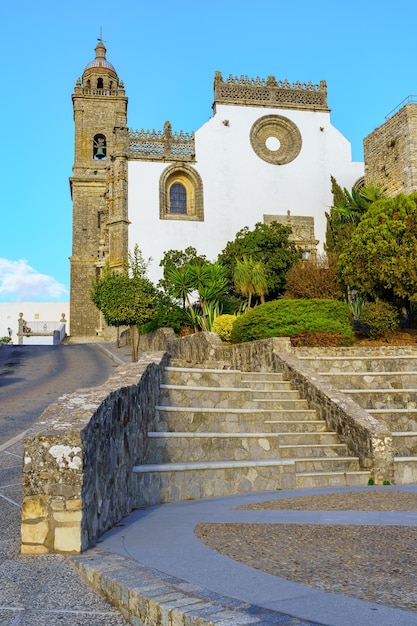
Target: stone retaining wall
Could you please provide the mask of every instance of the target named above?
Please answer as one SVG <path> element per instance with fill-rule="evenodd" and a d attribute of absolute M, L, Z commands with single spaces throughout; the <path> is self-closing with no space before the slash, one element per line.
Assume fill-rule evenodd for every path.
<path fill-rule="evenodd" d="M 36 424 L 31 435 L 26 437 L 24 449 L 22 527 L 22 554 L 41 554 L 49 552 L 75 553 L 84 550 L 102 534 L 131 512 L 134 477 L 132 469 L 136 462 L 144 462 L 147 448 L 147 433 L 154 416 L 162 373 L 167 357 L 162 353 L 144 354 L 138 362 L 117 368 L 114 374 L 102 386 L 66 395 L 45 410 Z"/>

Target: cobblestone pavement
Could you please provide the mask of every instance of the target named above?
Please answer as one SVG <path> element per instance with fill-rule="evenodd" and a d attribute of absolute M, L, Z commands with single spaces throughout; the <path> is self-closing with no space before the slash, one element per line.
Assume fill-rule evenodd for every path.
<path fill-rule="evenodd" d="M 416 559 L 417 541 L 417 526 L 361 524 L 358 519 L 358 525 L 343 524 L 321 524 L 199 523 L 196 528 L 196 536 L 209 547 L 230 558 L 273 575 L 329 592 L 338 593 L 391 607 L 417 612 L 417 563 Z M 235 510 L 344 511 L 416 511 L 417 522 L 417 493 L 397 490 L 388 488 L 376 491 L 369 490 L 361 492 L 348 492 L 272 500 L 239 507 Z"/>

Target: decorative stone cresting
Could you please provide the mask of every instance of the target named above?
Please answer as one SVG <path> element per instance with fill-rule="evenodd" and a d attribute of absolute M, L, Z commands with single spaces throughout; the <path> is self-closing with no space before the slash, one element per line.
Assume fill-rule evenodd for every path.
<path fill-rule="evenodd" d="M 42 554 L 50 552 L 76 553 L 85 550 L 102 534 L 132 511 L 132 466 L 146 455 L 147 433 L 154 416 L 155 406 L 158 396 L 162 371 L 167 359 L 163 353 L 144 354 L 137 363 L 118 367 L 113 375 L 100 387 L 80 391 L 64 396 L 45 410 L 36 424 L 31 435 L 25 439 L 24 452 L 22 525 L 22 554 Z"/>

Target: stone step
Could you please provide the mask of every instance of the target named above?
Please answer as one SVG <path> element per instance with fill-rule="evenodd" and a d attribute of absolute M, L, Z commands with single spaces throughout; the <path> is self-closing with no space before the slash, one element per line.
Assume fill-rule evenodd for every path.
<path fill-rule="evenodd" d="M 358 458 L 354 457 L 345 456 L 337 457 L 319 457 L 294 459 L 297 476 L 301 474 L 310 473 L 323 473 L 325 474 L 343 472 L 356 472 L 360 470 L 359 465 Z"/>
<path fill-rule="evenodd" d="M 168 502 L 173 502 L 242 493 L 311 487 L 332 486 L 348 486 L 367 485 L 371 473 L 364 471 L 346 471 L 302 472 L 296 473 L 294 460 L 276 460 L 189 463 L 178 463 L 142 465 L 133 468 L 137 483 L 136 488 L 136 499 L 133 505 L 135 509 Z"/>
<path fill-rule="evenodd" d="M 337 453 L 337 439 L 334 433 L 225 433 L 149 432 L 147 463 L 189 462 L 210 460 L 211 461 L 257 460 L 281 458 L 281 446 L 288 451 L 288 441 L 292 444 L 292 449 L 297 457 L 303 456 L 298 449 L 298 444 L 305 452 L 304 456 L 325 457 L 334 457 Z M 345 456 L 347 448 L 342 446 Z"/>
<path fill-rule="evenodd" d="M 312 472 L 298 473 L 296 476 L 296 487 L 302 489 L 307 488 L 332 487 L 364 486 L 367 485 L 371 475 L 369 471 L 362 471 L 337 472 Z"/>
<path fill-rule="evenodd" d="M 375 390 L 363 389 L 341 389 L 342 392 L 349 396 L 362 407 L 366 409 L 390 408 L 397 409 L 407 408 L 410 404 L 413 409 L 417 406 L 417 389 L 387 389 L 389 388 Z"/>
<path fill-rule="evenodd" d="M 297 354 L 298 358 L 303 362 L 308 364 L 309 368 L 317 372 L 341 372 L 345 371 L 358 372 L 375 372 L 379 371 L 383 372 L 398 371 L 417 371 L 417 352 L 410 354 L 387 355 L 379 354 L 371 355 L 365 352 L 362 356 L 342 355 L 337 356 L 313 355 L 307 355 Z"/>
<path fill-rule="evenodd" d="M 241 387 L 241 372 L 237 370 L 209 369 L 199 368 L 181 368 L 168 366 L 164 369 L 162 383 L 166 384 L 187 386 L 191 386 L 236 387 Z"/>
<path fill-rule="evenodd" d="M 360 389 L 374 389 L 378 390 L 391 389 L 414 389 L 417 377 L 417 372 L 412 371 L 406 372 L 357 372 L 347 371 L 345 372 L 320 372 L 320 376 L 333 385 L 339 388 Z"/>
<path fill-rule="evenodd" d="M 408 431 L 404 432 L 392 432 L 392 435 L 394 451 L 395 456 L 402 457 L 410 456 L 411 457 L 417 456 L 417 432 Z"/>
<path fill-rule="evenodd" d="M 277 399 L 272 400 L 268 399 L 260 399 L 258 397 L 254 403 L 256 408 L 267 411 L 277 409 L 308 409 L 308 404 L 306 400 L 302 399 L 290 399 L 286 400 L 282 399 L 281 400 Z"/>
<path fill-rule="evenodd" d="M 136 499 L 133 503 L 133 508 L 139 508 L 167 502 L 174 502 L 243 493 L 287 489 L 294 489 L 296 486 L 294 462 L 290 460 L 272 459 L 274 460 L 189 463 L 142 465 L 132 468 L 136 478 Z"/>
<path fill-rule="evenodd" d="M 412 431 L 417 430 L 417 408 L 406 408 L 402 409 L 388 408 L 382 408 L 378 409 L 368 409 L 369 413 L 378 419 L 383 420 L 386 424 L 388 429 L 392 431 L 405 431 L 410 430 Z"/>
<path fill-rule="evenodd" d="M 326 444 L 319 444 L 311 445 L 307 444 L 289 445 L 281 445 L 279 449 L 280 458 L 287 458 L 291 459 L 304 458 L 330 458 L 348 456 L 348 450 L 346 444 L 340 443 Z"/>
<path fill-rule="evenodd" d="M 247 381 L 242 379 L 241 384 L 242 386 L 246 386 L 249 388 L 257 395 L 258 390 L 261 391 L 279 391 L 283 390 L 294 391 L 293 387 L 292 387 L 290 382 L 286 381 Z"/>
<path fill-rule="evenodd" d="M 267 382 L 275 381 L 284 380 L 282 373 L 278 372 L 248 372 L 242 371 L 241 374 L 242 381 L 248 382 L 269 381 Z"/>
<path fill-rule="evenodd" d="M 246 388 L 209 387 L 170 385 L 161 384 L 160 389 L 160 404 L 175 406 L 221 407 L 258 408 L 258 399 L 254 397 L 253 392 Z M 299 392 L 296 390 L 285 390 L 276 392 L 267 392 L 257 391 L 256 394 L 273 394 L 273 400 L 286 402 L 300 400 Z M 278 405 L 277 408 L 282 408 Z"/>
<path fill-rule="evenodd" d="M 226 432 L 257 432 L 258 430 L 272 432 L 279 430 L 284 431 L 284 424 L 288 424 L 288 431 L 304 430 L 303 424 L 306 424 L 305 430 L 328 430 L 324 420 L 317 420 L 317 413 L 313 410 L 308 410 L 305 401 L 297 401 L 297 403 L 291 403 L 291 408 L 271 410 L 255 409 L 182 407 L 164 406 L 158 405 L 156 409 L 155 430 L 203 432 L 221 431 Z M 293 408 L 294 404 L 303 404 L 305 408 Z"/>
<path fill-rule="evenodd" d="M 401 484 L 412 484 L 417 483 L 417 456 L 407 456 L 403 457 L 394 457 L 394 483 L 398 485 Z"/>

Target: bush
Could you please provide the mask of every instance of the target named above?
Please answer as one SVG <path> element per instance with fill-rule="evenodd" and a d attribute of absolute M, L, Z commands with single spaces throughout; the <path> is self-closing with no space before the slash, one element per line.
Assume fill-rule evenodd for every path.
<path fill-rule="evenodd" d="M 317 259 L 313 259 L 306 261 L 301 261 L 291 268 L 287 274 L 287 290 L 285 296 L 291 298 L 313 299 L 317 298 L 343 300 L 343 295 L 339 281 L 338 276 L 335 257 L 331 255 L 327 256 L 322 254 L 318 254 Z"/>
<path fill-rule="evenodd" d="M 180 333 L 184 325 L 187 325 L 187 318 L 185 310 L 171 299 L 170 296 L 160 291 L 157 291 L 156 298 L 156 307 L 155 314 L 151 320 L 139 328 L 142 335 L 156 330 L 159 328 L 168 327 L 173 329 L 176 334 Z"/>
<path fill-rule="evenodd" d="M 234 323 L 231 334 L 231 342 L 236 343 L 262 339 L 275 336 L 290 337 L 303 333 L 341 333 L 343 345 L 350 345 L 353 341 L 353 332 L 351 327 L 349 309 L 347 304 L 339 301 L 320 299 L 304 300 L 300 299 L 294 300 L 281 299 L 260 305 L 241 316 Z"/>
<path fill-rule="evenodd" d="M 215 318 L 212 325 L 212 331 L 216 333 L 223 341 L 230 341 L 230 337 L 233 325 L 237 318 L 235 315 L 224 314 Z"/>
<path fill-rule="evenodd" d="M 398 329 L 399 325 L 399 314 L 397 309 L 387 302 L 380 300 L 376 302 L 366 302 L 363 306 L 361 316 L 361 321 L 366 333 L 370 338 L 375 339 L 384 338 Z"/>

